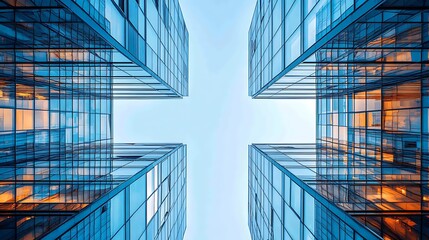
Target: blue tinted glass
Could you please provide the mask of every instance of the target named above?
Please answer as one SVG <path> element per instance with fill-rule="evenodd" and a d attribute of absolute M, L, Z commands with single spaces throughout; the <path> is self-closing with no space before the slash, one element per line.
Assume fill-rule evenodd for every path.
<path fill-rule="evenodd" d="M 146 200 L 146 176 L 144 176 L 139 179 L 130 185 L 130 213 L 133 214 Z"/>
<path fill-rule="evenodd" d="M 300 232 L 301 225 L 300 221 L 298 217 L 293 211 L 291 208 L 287 207 L 285 207 L 285 216 L 284 225 L 287 231 L 292 238 L 293 239 L 300 239 L 300 235 L 301 231 Z"/>
<path fill-rule="evenodd" d="M 304 212 L 304 223 L 309 230 L 314 233 L 315 219 L 315 205 L 314 198 L 310 195 L 307 193 L 305 193 Z"/>
<path fill-rule="evenodd" d="M 291 206 L 299 216 L 301 213 L 301 209 L 302 193 L 301 188 L 293 182 L 291 182 Z"/>
<path fill-rule="evenodd" d="M 122 227 L 119 231 L 112 239 L 113 240 L 125 240 L 126 236 L 125 238 L 126 231 L 125 233 L 125 227 L 126 226 Z"/>
<path fill-rule="evenodd" d="M 273 180 L 272 182 L 275 189 L 275 190 L 281 194 L 282 192 L 282 177 L 283 173 L 276 167 L 274 165 L 273 170 Z"/>
<path fill-rule="evenodd" d="M 125 191 L 122 191 L 114 197 L 112 199 L 110 203 L 110 207 L 111 215 L 110 214 L 111 222 L 111 231 L 112 237 L 125 223 Z"/>
<path fill-rule="evenodd" d="M 146 214 L 146 209 L 144 205 L 138 209 L 135 214 L 131 217 L 130 224 L 131 240 L 140 239 L 138 238 L 142 235 L 146 228 L 146 218 L 145 220 Z"/>
<path fill-rule="evenodd" d="M 289 177 L 285 175 L 284 176 L 284 199 L 287 204 L 290 205 L 290 182 L 291 182 Z"/>

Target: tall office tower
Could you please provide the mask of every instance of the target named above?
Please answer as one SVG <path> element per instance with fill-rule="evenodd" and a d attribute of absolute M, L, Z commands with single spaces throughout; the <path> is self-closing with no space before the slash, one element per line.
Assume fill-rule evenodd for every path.
<path fill-rule="evenodd" d="M 188 35 L 178 1 L 128 0 L 101 0 L 97 1 L 77 0 L 2 0 L 0 4 L 0 234 L 2 239 L 76 238 L 83 239 L 182 239 L 186 226 L 186 146 L 182 144 L 113 144 L 112 129 L 112 99 L 180 98 L 188 94 Z"/>
<path fill-rule="evenodd" d="M 413 0 L 325 0 L 265 1 L 259 0 L 257 5 L 249 34 L 249 94 L 254 98 L 295 98 L 315 99 L 317 112 L 317 138 L 314 144 L 262 144 L 249 146 L 249 225 L 253 239 L 429 239 L 429 152 L 428 99 L 429 73 L 427 68 L 429 35 L 429 1 Z"/>

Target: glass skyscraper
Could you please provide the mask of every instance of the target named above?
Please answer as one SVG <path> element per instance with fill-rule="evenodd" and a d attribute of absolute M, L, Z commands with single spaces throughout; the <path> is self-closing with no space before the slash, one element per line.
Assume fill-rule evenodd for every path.
<path fill-rule="evenodd" d="M 188 32 L 177 0 L 101 0 L 97 1 L 79 0 L 2 0 L 0 4 L 0 233 L 2 239 L 72 239 L 182 239 L 186 228 L 186 146 L 182 144 L 119 144 L 113 142 L 112 129 L 113 99 L 180 98 L 188 95 Z"/>
<path fill-rule="evenodd" d="M 253 239 L 429 239 L 429 181 L 428 75 L 427 71 L 429 34 L 429 1 L 413 0 L 294 0 L 260 0 L 257 4 L 249 33 L 249 93 L 253 98 L 316 99 L 317 140 L 311 144 L 262 144 L 249 146 L 249 225 Z"/>

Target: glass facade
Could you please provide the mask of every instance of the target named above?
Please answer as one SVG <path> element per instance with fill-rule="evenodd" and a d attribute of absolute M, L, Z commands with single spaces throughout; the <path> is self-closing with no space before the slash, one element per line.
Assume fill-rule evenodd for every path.
<path fill-rule="evenodd" d="M 249 145 L 249 227 L 253 239 L 339 239 L 343 240 L 352 239 L 382 239 L 334 204 L 324 198 L 319 192 L 319 186 L 322 181 L 318 181 L 316 166 L 316 149 L 314 144 L 286 144 L 282 145 Z"/>
<path fill-rule="evenodd" d="M 322 45 L 355 20 L 380 4 L 383 0 L 258 0 L 256 6 L 249 32 L 249 77 L 248 81 L 249 95 L 255 98 L 301 98 L 314 97 L 312 79 L 301 76 L 314 69 L 314 54 Z M 305 59 L 307 64 L 301 64 Z"/>
<path fill-rule="evenodd" d="M 278 71 L 261 78 L 265 73 L 257 65 L 260 57 L 258 49 L 250 58 L 249 94 L 255 98 L 300 98 L 315 99 L 317 112 L 317 138 L 315 144 L 301 145 L 262 145 L 254 146 L 280 165 L 282 169 L 300 179 L 317 192 L 317 198 L 322 198 L 356 220 L 378 236 L 387 239 L 428 239 L 428 209 L 429 199 L 428 148 L 427 73 L 428 11 L 429 1 L 322 1 L 277 1 L 285 10 L 287 16 L 297 4 L 297 19 L 303 19 L 300 23 L 300 47 L 285 47 L 282 66 Z M 264 44 L 258 44 L 258 20 L 254 20 L 250 32 L 249 47 L 257 49 Z M 315 11 L 315 38 L 306 33 L 308 15 L 310 11 Z M 276 1 L 267 1 L 266 5 L 261 2 L 257 4 L 256 19 L 263 6 L 267 6 L 268 12 L 276 6 Z M 274 69 L 275 56 L 269 55 L 261 60 L 270 68 Z M 326 239 L 325 235 L 312 232 L 315 239 Z M 269 25 L 279 21 L 273 11 Z M 285 21 L 285 31 L 294 25 L 289 21 Z M 275 37 L 268 38 L 260 43 L 275 42 Z M 342 235 L 335 229 L 335 239 Z M 300 49 L 299 54 L 286 53 Z M 255 239 L 262 239 L 257 235 L 252 233 Z M 253 221 L 248 224 L 255 229 Z M 255 182 L 249 182 L 249 186 L 254 186 Z M 293 55 L 292 61 L 286 60 Z M 304 194 L 310 193 L 304 188 Z M 319 214 L 324 217 L 330 214 Z"/>
<path fill-rule="evenodd" d="M 74 215 L 67 221 L 50 233 L 43 236 L 44 239 L 142 239 L 183 239 L 186 227 L 186 146 L 182 145 L 165 144 L 160 146 L 152 145 L 121 144 L 116 147 L 113 162 L 115 168 L 109 177 L 113 190 L 106 195 L 91 204 L 91 207 Z"/>
<path fill-rule="evenodd" d="M 115 144 L 112 137 L 113 99 L 179 98 L 187 95 L 188 77 L 188 35 L 177 0 L 166 1 L 138 0 L 119 1 L 107 0 L 94 1 L 30 0 L 0 0 L 0 231 L 2 239 L 67 238 L 95 236 L 100 239 L 182 239 L 186 226 L 186 147 L 181 144 L 144 145 L 140 144 Z M 117 208 L 118 202 L 124 207 L 123 211 Z M 152 190 L 141 195 L 134 195 L 144 193 L 143 189 Z M 153 182 L 146 182 L 149 175 Z"/>
<path fill-rule="evenodd" d="M 189 36 L 180 7 L 178 0 L 102 0 L 98 1 L 80 0 L 58 0 L 61 4 L 70 9 L 92 26 L 95 31 L 114 47 L 117 52 L 113 59 L 117 64 L 114 76 L 115 89 L 118 93 L 117 97 L 139 98 L 143 96 L 154 97 L 180 97 L 188 95 L 188 68 Z"/>
<path fill-rule="evenodd" d="M 32 202 L 33 209 L 28 204 L 16 209 L 3 209 L 0 224 L 3 239 L 108 239 L 183 239 L 186 223 L 186 146 L 181 144 L 164 144 L 160 145 L 146 144 L 114 144 L 112 148 L 111 166 L 106 170 L 107 174 L 95 180 L 55 181 L 46 182 L 37 180 L 24 182 L 38 189 L 46 187 L 52 189 L 61 189 L 54 195 L 45 194 L 45 198 Z"/>

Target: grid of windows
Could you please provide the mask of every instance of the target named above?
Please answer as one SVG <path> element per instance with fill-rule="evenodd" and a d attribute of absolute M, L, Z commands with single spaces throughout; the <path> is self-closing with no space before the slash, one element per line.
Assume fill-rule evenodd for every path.
<path fill-rule="evenodd" d="M 62 207 L 63 211 L 80 208 L 100 194 L 107 190 L 102 187 L 94 186 L 83 196 L 63 196 L 68 193 L 75 191 L 80 185 L 79 181 L 87 181 L 100 178 L 110 171 L 111 141 L 110 123 L 111 119 L 111 89 L 110 64 L 111 54 L 103 40 L 98 37 L 87 27 L 75 23 L 78 19 L 61 8 L 27 8 L 17 9 L 9 8 L 1 10 L 0 53 L 0 172 L 0 211 L 45 211 L 55 207 L 55 203 L 74 203 Z"/>
<path fill-rule="evenodd" d="M 309 53 L 314 50 L 310 48 L 347 17 L 364 4 L 373 6 L 382 1 L 350 0 L 294 0 L 290 1 L 284 0 L 259 0 L 256 5 L 249 33 L 249 95 L 253 97 L 257 97 L 264 91 L 266 86 L 271 85 L 276 80 L 284 75 L 284 70 L 288 70 L 294 65 L 299 63 L 297 59 L 305 52 Z M 276 85 L 272 91 L 274 91 L 283 85 Z"/>
<path fill-rule="evenodd" d="M 140 239 L 144 240 L 161 239 L 182 239 L 186 228 L 186 150 L 186 146 L 180 145 L 169 152 L 160 159 L 155 161 L 135 175 L 129 180 L 121 184 L 106 196 L 92 204 L 94 207 L 88 211 L 76 215 L 52 233 L 43 237 L 47 239 L 88 239 L 92 238 L 99 239 Z M 141 158 L 132 163 L 139 164 Z M 74 219 L 81 219 L 77 223 Z M 125 165 L 124 168 L 131 167 Z"/>
<path fill-rule="evenodd" d="M 387 0 L 383 1 L 313 1 L 291 1 L 285 16 L 292 11 L 295 3 L 302 8 L 294 14 L 300 20 L 314 4 L 327 4 L 317 8 L 315 37 L 305 35 L 305 20 L 301 22 L 301 47 L 287 47 L 284 59 L 288 58 L 287 51 L 299 51 L 291 63 L 284 63 L 284 70 L 278 75 L 267 75 L 268 83 L 264 82 L 250 90 L 251 96 L 259 98 L 304 98 L 317 99 L 317 144 L 311 145 L 312 154 L 306 154 L 307 149 L 297 148 L 295 153 L 286 146 L 272 146 L 277 152 L 262 148 L 263 152 L 268 151 L 271 158 L 299 179 L 305 179 L 306 184 L 317 190 L 319 196 L 335 205 L 385 239 L 427 239 L 429 190 L 428 165 L 428 139 L 427 66 L 428 20 L 427 1 L 410 0 L 406 1 Z M 258 20 L 254 20 L 249 38 L 251 49 L 255 36 L 252 31 L 258 28 Z M 295 29 L 294 20 L 286 21 L 285 35 L 288 27 Z M 266 63 L 276 60 L 274 55 L 268 55 Z M 268 34 L 266 44 L 276 39 Z M 259 64 L 253 61 L 254 56 L 250 54 L 250 64 Z M 306 41 L 315 44 L 307 46 Z M 254 73 L 255 66 L 249 68 Z M 254 44 L 253 49 L 260 47 Z M 261 21 L 265 21 L 266 14 Z"/>
<path fill-rule="evenodd" d="M 182 239 L 186 228 L 186 146 L 181 144 L 150 145 L 146 144 L 115 144 L 113 148 L 112 171 L 96 180 L 81 181 L 75 185 L 75 190 L 62 193 L 59 196 L 67 201 L 60 202 L 53 199 L 49 202 L 37 202 L 40 207 L 39 211 L 24 209 L 17 214 L 3 211 L 0 224 L 3 239 L 68 239 L 72 238 L 87 239 L 94 237 L 98 239 Z M 92 191 L 93 187 L 106 190 L 102 193 L 94 197 Z M 91 201 L 84 198 L 87 196 L 93 196 Z M 34 184 L 41 185 L 41 181 L 34 181 Z M 84 199 L 84 204 L 76 204 Z"/>
<path fill-rule="evenodd" d="M 333 192 L 332 185 L 323 190 L 323 195 L 333 202 L 341 204 L 350 211 L 377 211 L 380 217 L 376 219 L 361 218 L 361 220 L 385 236 L 392 234 L 380 229 L 395 229 L 395 238 L 420 239 L 425 230 L 421 225 L 427 219 L 425 212 L 428 205 L 428 189 L 427 130 L 427 104 L 425 100 L 427 80 L 427 68 L 424 63 L 427 50 L 424 46 L 429 39 L 427 33 L 420 30 L 427 28 L 427 11 L 397 10 L 386 15 L 386 10 L 375 10 L 370 15 L 346 30 L 344 35 L 336 37 L 328 46 L 317 53 L 316 57 L 319 61 L 317 68 L 318 126 L 317 140 L 320 147 L 318 156 L 319 174 L 332 180 L 349 181 L 348 185 Z M 394 221 L 384 215 L 400 215 Z M 355 31 L 353 40 L 347 38 L 347 34 Z M 347 46 L 350 50 L 346 51 L 342 46 Z"/>
<path fill-rule="evenodd" d="M 295 160 L 292 154 L 299 155 L 309 150 L 307 145 L 251 145 L 249 149 L 249 225 L 251 233 L 253 239 L 361 239 L 382 239 L 367 229 L 337 207 L 325 199 L 316 191 L 317 187 L 310 188 L 309 184 L 313 181 L 316 174 L 302 166 L 306 158 Z M 283 154 L 280 149 L 285 149 L 289 154 Z M 314 159 L 308 163 L 314 163 Z"/>
<path fill-rule="evenodd" d="M 142 67 L 148 74 L 147 78 L 153 78 L 157 81 L 164 83 L 171 89 L 165 89 L 159 93 L 172 91 L 172 93 L 182 96 L 188 96 L 188 69 L 189 35 L 183 17 L 178 0 L 103 0 L 99 1 L 79 0 L 70 1 L 60 0 L 63 4 L 69 7 L 77 7 L 81 10 L 83 14 L 87 14 L 97 23 L 102 27 L 103 31 L 110 35 L 114 41 L 118 44 L 118 50 L 131 59 L 133 59 L 136 68 Z M 139 81 L 146 82 L 151 85 L 151 81 L 142 77 Z M 157 88 L 163 86 L 152 85 L 152 87 Z"/>
<path fill-rule="evenodd" d="M 124 232 L 127 238 L 140 239 L 147 235 L 148 239 L 182 239 L 186 226 L 186 151 L 186 146 L 174 144 L 152 145 L 128 144 L 112 144 L 111 127 L 112 99 L 122 97 L 131 98 L 182 97 L 187 89 L 187 33 L 177 1 L 164 2 L 163 9 L 171 9 L 171 19 L 167 21 L 171 34 L 167 38 L 167 31 L 159 33 L 169 47 L 163 54 L 174 57 L 166 58 L 171 64 L 167 66 L 178 83 L 172 84 L 177 90 L 164 83 L 158 76 L 154 78 L 150 69 L 140 65 L 132 48 L 138 46 L 125 37 L 127 50 L 119 49 L 98 28 L 120 30 L 111 28 L 110 22 L 125 20 L 130 23 L 135 15 L 107 19 L 104 14 L 113 14 L 107 4 L 119 11 L 129 10 L 128 5 L 137 2 L 146 7 L 146 1 L 65 1 L 45 1 L 19 0 L 0 2 L 0 227 L 3 239 L 35 239 L 49 232 L 54 234 L 61 230 L 58 226 L 69 226 L 71 237 L 86 237 L 95 235 L 103 239 L 121 236 L 117 214 L 124 215 L 127 221 Z M 153 192 L 140 196 L 132 194 L 146 188 L 146 178 L 141 174 L 153 174 L 151 185 Z M 133 200 L 140 200 L 148 194 L 149 198 L 144 200 L 144 210 L 133 209 Z M 75 226 L 66 220 L 81 218 L 84 211 L 90 215 L 81 223 Z M 101 200 L 107 204 L 100 207 L 97 213 L 89 214 Z M 128 202 L 125 212 L 118 211 L 117 204 Z M 147 218 L 147 226 L 133 223 Z M 165 20 L 169 14 L 159 8 Z M 87 10 L 90 18 L 83 13 L 82 7 Z M 125 192 L 118 195 L 120 188 Z M 177 29 L 183 31 L 178 36 Z M 110 32 L 108 36 L 117 36 Z"/>

